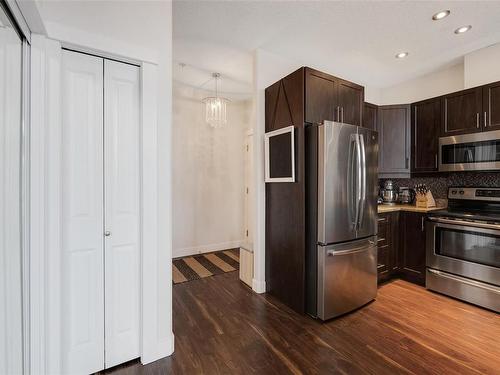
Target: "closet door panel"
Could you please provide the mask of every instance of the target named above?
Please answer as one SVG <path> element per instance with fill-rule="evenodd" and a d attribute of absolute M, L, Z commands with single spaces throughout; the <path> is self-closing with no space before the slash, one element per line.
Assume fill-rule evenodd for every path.
<path fill-rule="evenodd" d="M 62 61 L 63 73 L 62 117 L 63 121 L 62 132 L 62 245 L 62 347 L 63 353 L 62 368 L 64 373 L 91 373 L 101 370 L 104 366 L 104 271 L 103 248 L 103 81 L 103 59 L 69 51 L 63 51 Z"/>
<path fill-rule="evenodd" d="M 105 105 L 104 109 L 105 129 L 105 227 L 110 233 L 105 239 L 105 306 L 106 368 L 108 368 L 140 356 L 139 337 L 139 305 L 140 297 L 139 284 L 140 248 L 139 226 L 140 222 L 139 159 L 139 68 L 131 65 L 105 60 Z"/>

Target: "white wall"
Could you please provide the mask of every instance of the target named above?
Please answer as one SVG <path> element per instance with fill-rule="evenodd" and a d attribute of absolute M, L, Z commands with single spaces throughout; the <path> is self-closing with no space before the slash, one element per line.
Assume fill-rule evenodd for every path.
<path fill-rule="evenodd" d="M 478 86 L 492 82 L 500 81 L 500 43 L 478 50 L 466 55 L 464 58 L 464 87 L 469 88 Z"/>
<path fill-rule="evenodd" d="M 157 7 L 156 11 L 158 16 L 152 27 L 154 34 L 149 36 L 157 46 L 156 50 L 158 54 L 157 67 L 158 77 L 158 95 L 157 99 L 158 107 L 158 189 L 159 193 L 158 222 L 159 235 L 158 240 L 158 261 L 156 265 L 157 279 L 157 288 L 156 302 L 158 306 L 156 319 L 158 324 L 151 327 L 153 332 L 156 328 L 157 346 L 157 352 L 146 358 L 141 358 L 143 363 L 150 362 L 173 353 L 174 347 L 172 328 L 172 270 L 170 266 L 172 254 L 172 149 L 172 4 L 169 0 L 155 3 Z"/>
<path fill-rule="evenodd" d="M 209 126 L 204 119 L 204 108 L 201 100 L 211 93 L 176 83 L 173 93 L 173 142 L 172 148 L 173 184 L 173 257 L 182 256 L 237 247 L 244 242 L 245 211 L 244 207 L 245 191 L 245 134 L 249 127 L 252 106 L 250 100 L 231 101 L 228 105 L 228 122 L 226 126 L 216 129 Z"/>
<path fill-rule="evenodd" d="M 381 89 L 373 86 L 366 86 L 365 84 L 365 102 L 367 102 L 373 104 L 377 104 L 381 102 Z"/>
<path fill-rule="evenodd" d="M 404 82 L 398 85 L 381 89 L 380 102 L 374 104 L 384 105 L 410 103 L 429 98 L 460 90 L 464 88 L 464 66 L 462 62 L 451 66 L 409 81 Z"/>

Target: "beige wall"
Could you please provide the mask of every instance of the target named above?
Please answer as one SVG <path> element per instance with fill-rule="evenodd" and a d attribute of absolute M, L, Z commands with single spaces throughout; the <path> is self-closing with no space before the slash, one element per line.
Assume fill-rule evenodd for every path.
<path fill-rule="evenodd" d="M 418 78 L 411 80 L 395 86 L 384 88 L 380 90 L 380 105 L 399 104 L 414 102 L 425 99 L 460 90 L 464 87 L 464 66 L 461 61 L 460 63 Z"/>
<path fill-rule="evenodd" d="M 464 57 L 464 87 L 469 88 L 486 84 L 491 82 L 500 81 L 500 43 L 476 51 L 469 54 Z"/>
<path fill-rule="evenodd" d="M 379 102 L 374 104 L 387 105 L 392 104 L 409 103 L 464 89 L 478 86 L 492 82 L 500 81 L 500 43 L 470 53 L 466 55 L 455 64 L 418 78 L 403 83 L 395 86 L 380 89 Z"/>
<path fill-rule="evenodd" d="M 244 238 L 245 210 L 244 206 L 245 190 L 245 135 L 250 125 L 251 101 L 231 101 L 228 106 L 228 124 L 222 128 L 214 129 L 204 122 L 204 110 L 201 99 L 210 93 L 175 83 L 173 98 L 173 139 L 172 152 L 173 184 L 173 257 L 188 255 L 240 246 Z"/>

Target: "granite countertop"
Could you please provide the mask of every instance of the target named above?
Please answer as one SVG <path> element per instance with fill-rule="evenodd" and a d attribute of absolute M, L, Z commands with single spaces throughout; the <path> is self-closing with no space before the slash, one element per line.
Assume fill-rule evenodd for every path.
<path fill-rule="evenodd" d="M 440 205 L 439 205 L 435 207 L 425 208 L 416 207 L 415 205 L 405 204 L 387 205 L 379 204 L 378 207 L 378 213 L 380 213 L 400 211 L 423 212 L 423 213 L 442 209 L 446 208 L 446 206 Z"/>

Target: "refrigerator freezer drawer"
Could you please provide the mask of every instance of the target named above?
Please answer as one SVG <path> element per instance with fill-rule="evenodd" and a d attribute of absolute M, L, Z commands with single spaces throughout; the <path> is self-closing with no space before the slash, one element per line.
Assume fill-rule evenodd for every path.
<path fill-rule="evenodd" d="M 325 246 L 318 246 L 318 308 L 317 315 L 322 320 L 333 318 L 359 308 L 374 299 L 377 293 L 377 258 L 376 237 L 371 237 L 367 239 L 351 241 L 352 242 Z"/>

